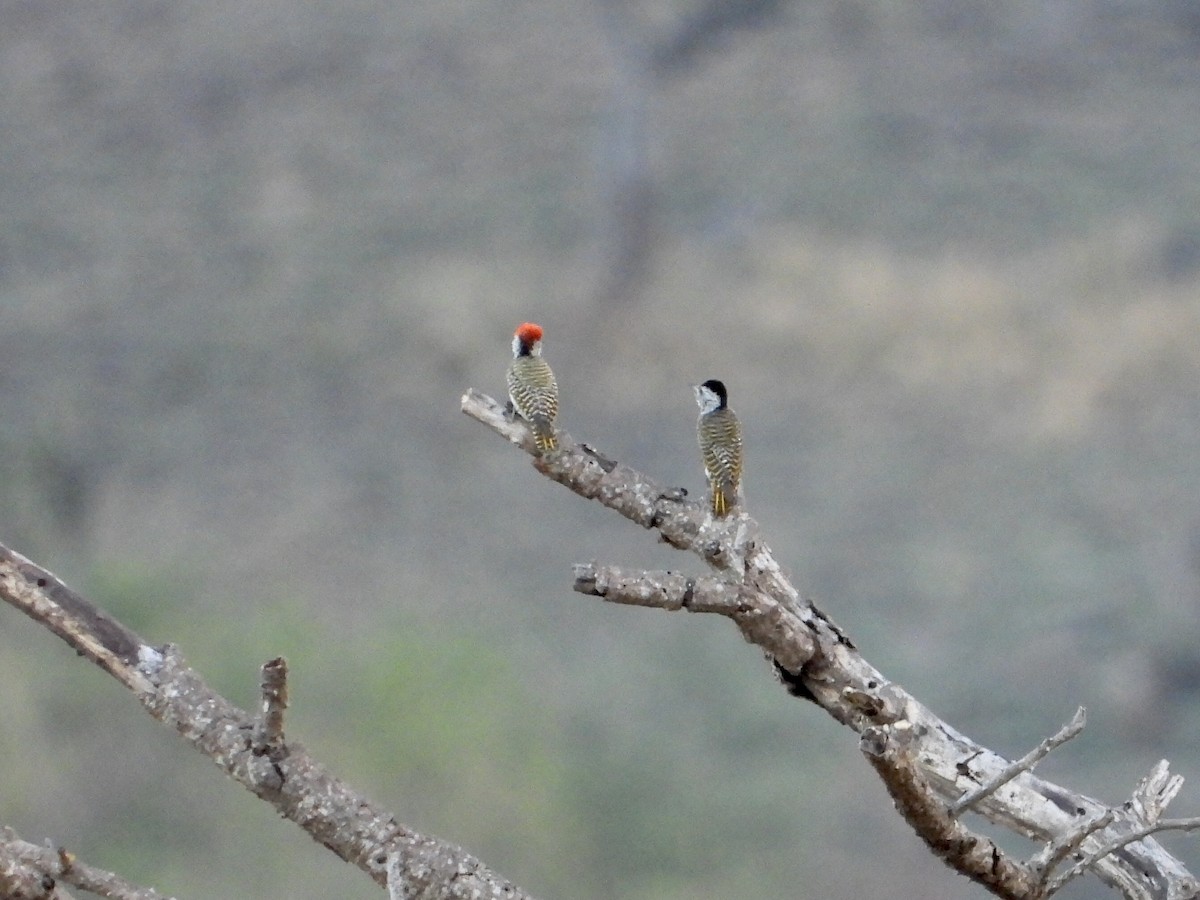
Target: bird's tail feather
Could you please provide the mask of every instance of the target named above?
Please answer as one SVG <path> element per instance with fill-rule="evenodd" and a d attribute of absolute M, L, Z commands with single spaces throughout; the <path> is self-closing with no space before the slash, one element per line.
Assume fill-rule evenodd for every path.
<path fill-rule="evenodd" d="M 537 416 L 531 423 L 537 448 L 541 451 L 552 451 L 557 449 L 558 445 L 557 438 L 552 423 L 548 420 Z"/>
<path fill-rule="evenodd" d="M 719 517 L 727 516 L 733 507 L 735 500 L 733 489 L 729 486 L 715 481 L 711 486 L 711 507 L 713 515 Z"/>

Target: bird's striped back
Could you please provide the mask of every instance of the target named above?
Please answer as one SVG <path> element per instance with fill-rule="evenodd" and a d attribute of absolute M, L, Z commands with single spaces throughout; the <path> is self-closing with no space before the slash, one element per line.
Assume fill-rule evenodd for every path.
<path fill-rule="evenodd" d="M 532 425 L 539 450 L 553 450 L 558 446 L 553 427 L 558 411 L 558 389 L 552 370 L 546 361 L 540 356 L 524 355 L 514 358 L 508 370 L 507 384 L 511 401 L 516 412 Z"/>
<path fill-rule="evenodd" d="M 700 416 L 698 423 L 698 437 L 705 469 L 712 494 L 712 508 L 714 515 L 725 516 L 737 502 L 742 472 L 742 441 L 739 421 L 731 409 L 724 407 Z"/>

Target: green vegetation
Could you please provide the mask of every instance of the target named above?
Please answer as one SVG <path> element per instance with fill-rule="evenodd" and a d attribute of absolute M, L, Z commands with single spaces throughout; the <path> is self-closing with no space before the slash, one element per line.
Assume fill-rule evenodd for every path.
<path fill-rule="evenodd" d="M 603 166 L 616 68 L 594 8 L 510 2 L 166 5 L 134 1 L 81 7 L 28 3 L 7 11 L 0 35 L 0 423 L 0 539 L 66 578 L 153 641 L 172 641 L 230 699 L 253 705 L 259 663 L 284 654 L 294 673 L 290 733 L 411 825 L 457 841 L 544 898 L 982 897 L 917 846 L 844 732 L 773 685 L 766 665 L 721 622 L 600 607 L 570 593 L 570 563 L 594 558 L 630 565 L 697 567 L 528 471 L 527 462 L 456 412 L 466 386 L 500 394 L 513 325 L 541 321 L 570 432 L 671 483 L 702 489 L 689 383 L 722 377 L 747 432 L 746 494 L 778 555 L 875 663 L 960 727 L 1002 752 L 1021 753 L 1086 704 L 1090 730 L 1047 763 L 1056 779 L 1114 801 L 1162 756 L 1197 778 L 1200 434 L 1200 130 L 1196 25 L 1180 3 L 1151 8 L 1078 0 L 1065 5 L 826 2 L 793 5 L 766 29 L 742 32 L 694 69 L 648 87 L 658 243 L 638 302 L 614 312 L 593 302 L 609 212 Z M 3 610 L 0 821 L 179 896 L 374 897 L 377 892 L 147 719 L 123 692 L 15 614 Z M 650 3 L 645 22 L 665 28 L 681 6 Z"/>

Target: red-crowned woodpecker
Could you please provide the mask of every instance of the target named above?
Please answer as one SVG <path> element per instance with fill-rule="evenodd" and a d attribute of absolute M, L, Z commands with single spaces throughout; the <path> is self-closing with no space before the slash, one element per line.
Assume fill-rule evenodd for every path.
<path fill-rule="evenodd" d="M 556 450 L 557 442 L 554 425 L 558 409 L 558 389 L 552 370 L 541 355 L 543 330 L 539 325 L 526 322 L 516 329 L 513 340 L 513 360 L 507 372 L 507 386 L 514 411 L 531 425 L 538 449 L 542 452 Z"/>
<path fill-rule="evenodd" d="M 728 396 L 724 384 L 717 380 L 708 380 L 694 387 L 695 397 L 700 410 L 697 426 L 698 439 L 711 496 L 711 510 L 714 516 L 725 517 L 738 504 L 743 461 L 741 430 L 737 417 L 727 404 Z"/>

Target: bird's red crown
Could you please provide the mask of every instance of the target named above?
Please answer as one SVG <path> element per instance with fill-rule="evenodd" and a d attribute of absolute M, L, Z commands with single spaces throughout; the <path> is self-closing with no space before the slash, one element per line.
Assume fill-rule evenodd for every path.
<path fill-rule="evenodd" d="M 532 345 L 533 343 L 541 340 L 543 336 L 543 329 L 537 323 L 526 322 L 518 326 L 515 333 L 518 338 L 527 345 Z"/>

